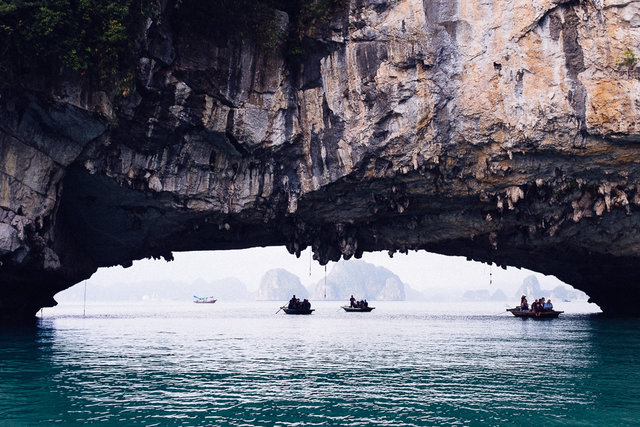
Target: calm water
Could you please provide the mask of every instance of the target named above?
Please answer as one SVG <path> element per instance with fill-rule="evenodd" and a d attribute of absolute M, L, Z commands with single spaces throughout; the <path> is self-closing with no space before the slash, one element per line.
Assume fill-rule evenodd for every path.
<path fill-rule="evenodd" d="M 36 327 L 0 331 L 0 424 L 17 425 L 38 423 L 118 423 L 152 425 L 428 425 L 637 425 L 640 421 L 640 321 L 570 313 L 557 320 L 538 321 L 517 319 L 504 312 L 505 304 L 457 306 L 434 306 L 424 303 L 376 303 L 373 313 L 343 313 L 335 302 L 315 303 L 316 312 L 310 316 L 274 315 L 279 303 L 262 302 L 235 304 L 220 302 L 212 305 L 178 304 L 88 305 L 85 319 L 80 305 L 46 310 Z M 573 311 L 589 309 L 585 304 Z"/>

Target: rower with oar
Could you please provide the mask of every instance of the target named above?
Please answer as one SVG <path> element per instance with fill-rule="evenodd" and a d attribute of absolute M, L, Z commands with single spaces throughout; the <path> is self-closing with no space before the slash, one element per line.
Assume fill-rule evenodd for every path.
<path fill-rule="evenodd" d="M 284 306 L 279 309 L 276 313 L 277 314 L 280 310 L 284 310 L 286 314 L 311 314 L 315 309 L 311 309 L 311 305 L 307 298 L 302 303 L 294 294 L 289 302 L 288 306 Z"/>
<path fill-rule="evenodd" d="M 295 293 L 290 300 L 287 307 L 286 308 L 291 309 L 295 309 L 299 308 L 300 304 L 300 301 L 297 297 L 296 299 Z M 283 305 L 276 313 L 276 314 L 281 310 L 285 308 Z"/>

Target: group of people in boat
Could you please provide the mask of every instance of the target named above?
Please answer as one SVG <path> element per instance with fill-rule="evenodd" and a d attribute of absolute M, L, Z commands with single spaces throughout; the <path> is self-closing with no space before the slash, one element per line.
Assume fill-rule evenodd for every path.
<path fill-rule="evenodd" d="M 551 299 L 547 300 L 543 297 L 534 301 L 530 308 L 525 295 L 521 295 L 520 310 L 523 311 L 530 311 L 534 313 L 539 316 L 541 312 L 549 311 L 553 311 L 553 307 Z"/>
<path fill-rule="evenodd" d="M 311 306 L 311 305 L 307 298 L 302 301 L 294 295 L 293 295 L 288 304 L 288 308 L 290 309 L 301 310 L 310 310 Z"/>
<path fill-rule="evenodd" d="M 361 300 L 357 301 L 356 300 L 353 295 L 351 295 L 350 300 L 350 306 L 354 308 L 368 308 L 368 303 L 366 299 Z"/>

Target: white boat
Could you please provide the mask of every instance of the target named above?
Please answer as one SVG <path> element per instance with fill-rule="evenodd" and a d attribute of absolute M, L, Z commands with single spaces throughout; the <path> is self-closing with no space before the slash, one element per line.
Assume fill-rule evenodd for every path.
<path fill-rule="evenodd" d="M 194 303 L 208 304 L 212 304 L 216 302 L 218 300 L 211 297 L 200 297 L 194 296 L 194 299 L 195 297 Z"/>

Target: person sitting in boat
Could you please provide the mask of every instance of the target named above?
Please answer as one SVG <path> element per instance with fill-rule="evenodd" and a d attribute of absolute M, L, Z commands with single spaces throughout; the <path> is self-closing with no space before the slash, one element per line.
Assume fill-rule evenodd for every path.
<path fill-rule="evenodd" d="M 353 295 L 351 295 L 350 300 L 350 306 L 355 308 L 356 306 L 357 308 L 356 301 Z"/>
<path fill-rule="evenodd" d="M 538 310 L 536 316 L 538 316 L 538 317 L 542 314 L 544 310 L 545 298 L 543 297 L 539 299 L 538 308 Z"/>
<path fill-rule="evenodd" d="M 523 311 L 527 311 L 529 310 L 529 306 L 525 295 L 522 295 L 521 297 L 520 310 Z"/>
<path fill-rule="evenodd" d="M 302 303 L 301 304 L 301 309 L 304 310 L 310 310 L 311 306 L 310 301 L 309 303 L 308 299 L 304 299 Z"/>
<path fill-rule="evenodd" d="M 547 300 L 543 307 L 543 311 L 553 311 L 553 306 L 551 300 L 549 300 L 551 299 Z"/>
<path fill-rule="evenodd" d="M 368 303 L 366 299 L 364 299 L 363 302 L 363 306 L 364 308 L 368 308 Z"/>
<path fill-rule="evenodd" d="M 299 299 L 294 295 L 293 296 L 290 300 L 288 306 L 289 309 L 297 309 L 300 303 Z"/>
<path fill-rule="evenodd" d="M 532 303 L 531 307 L 531 311 L 538 315 L 540 310 L 540 303 L 538 299 L 537 299 Z"/>

